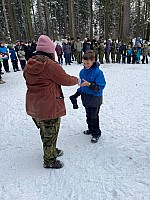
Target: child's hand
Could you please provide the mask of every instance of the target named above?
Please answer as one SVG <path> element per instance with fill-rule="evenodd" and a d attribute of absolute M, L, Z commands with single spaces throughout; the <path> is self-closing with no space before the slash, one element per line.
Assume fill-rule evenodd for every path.
<path fill-rule="evenodd" d="M 79 84 L 80 87 L 87 86 L 91 85 L 90 84 L 90 83 L 83 79 L 82 78 L 83 82 L 82 84 Z"/>

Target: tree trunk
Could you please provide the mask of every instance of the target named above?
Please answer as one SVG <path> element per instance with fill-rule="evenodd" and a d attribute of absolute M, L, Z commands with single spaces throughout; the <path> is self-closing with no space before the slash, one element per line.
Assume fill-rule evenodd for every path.
<path fill-rule="evenodd" d="M 44 5 L 44 9 L 45 13 L 44 11 L 45 16 L 46 28 L 46 34 L 50 37 L 51 37 L 50 30 L 50 23 L 49 25 L 50 16 L 48 7 L 47 0 L 43 0 Z M 53 30 L 52 29 L 52 31 L 53 31 Z"/>
<path fill-rule="evenodd" d="M 146 36 L 146 40 L 149 41 L 150 39 L 150 22 L 148 22 L 147 27 Z"/>
<path fill-rule="evenodd" d="M 124 0 L 123 7 L 124 7 L 123 12 L 123 34 L 122 32 L 123 39 L 125 43 L 128 43 L 130 35 L 130 0 Z"/>
<path fill-rule="evenodd" d="M 89 33 L 90 31 L 90 40 L 93 40 L 93 0 L 89 0 L 89 5 L 90 13 L 89 11 L 90 15 L 90 28 L 89 26 L 90 30 Z"/>
<path fill-rule="evenodd" d="M 33 15 L 34 25 L 35 29 L 35 33 L 34 37 L 38 38 L 37 37 L 37 27 L 36 23 L 35 14 L 33 2 L 32 0 L 31 5 Z"/>
<path fill-rule="evenodd" d="M 27 18 L 27 22 L 29 33 L 29 38 L 30 40 L 33 39 L 33 31 L 31 18 L 30 5 L 30 0 L 26 0 L 25 2 L 26 12 Z"/>
<path fill-rule="evenodd" d="M 73 0 L 69 0 L 68 2 L 69 16 L 69 33 L 70 37 L 73 37 L 74 39 L 75 35 L 75 27 L 74 12 L 74 5 Z"/>
<path fill-rule="evenodd" d="M 136 37 L 138 37 L 140 33 L 140 10 L 141 12 L 140 8 L 140 4 L 141 6 L 140 0 L 138 0 L 137 5 L 137 17 L 136 30 Z"/>
<path fill-rule="evenodd" d="M 10 41 L 10 35 L 8 21 L 6 11 L 5 3 L 4 0 L 2 0 L 2 3 L 4 15 L 5 24 L 6 26 L 5 25 L 6 29 L 6 37 L 7 41 Z"/>
<path fill-rule="evenodd" d="M 23 7 L 22 0 L 20 0 L 21 12 L 23 21 L 23 25 L 22 28 L 24 28 L 25 38 L 22 34 L 21 37 L 22 40 L 24 37 L 25 40 L 29 40 L 28 30 L 27 29 L 27 25 L 25 17 L 24 8 Z"/>

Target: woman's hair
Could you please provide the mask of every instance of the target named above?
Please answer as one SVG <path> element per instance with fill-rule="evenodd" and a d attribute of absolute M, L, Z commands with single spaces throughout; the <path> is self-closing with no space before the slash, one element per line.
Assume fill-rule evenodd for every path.
<path fill-rule="evenodd" d="M 52 60 L 55 61 L 55 57 L 53 53 L 47 53 L 42 51 L 38 51 L 37 50 L 36 55 L 43 55 L 48 57 Z"/>
<path fill-rule="evenodd" d="M 95 54 L 93 50 L 87 50 L 83 56 L 83 60 L 91 60 L 91 61 L 95 60 Z"/>

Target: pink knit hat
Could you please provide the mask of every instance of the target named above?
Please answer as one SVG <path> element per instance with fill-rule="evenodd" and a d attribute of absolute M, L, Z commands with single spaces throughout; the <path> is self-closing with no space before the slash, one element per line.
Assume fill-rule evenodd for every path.
<path fill-rule="evenodd" d="M 42 51 L 48 53 L 55 53 L 55 45 L 54 44 L 49 37 L 45 35 L 41 35 L 38 39 L 37 46 L 36 47 L 36 51 Z"/>

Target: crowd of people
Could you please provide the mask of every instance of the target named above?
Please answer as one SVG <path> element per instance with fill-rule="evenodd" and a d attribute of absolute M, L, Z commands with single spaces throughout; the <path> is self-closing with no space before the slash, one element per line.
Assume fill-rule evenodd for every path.
<path fill-rule="evenodd" d="M 106 63 L 108 63 L 112 62 L 113 63 L 124 63 L 133 64 L 137 63 L 137 64 L 141 63 L 143 64 L 147 63 L 148 65 L 148 57 L 150 54 L 150 44 L 146 41 L 143 43 L 140 37 L 136 38 L 135 44 L 132 40 L 127 44 L 123 41 L 110 40 L 110 39 L 104 42 L 103 40 L 96 37 L 95 37 L 91 42 L 89 38 L 85 38 L 83 43 L 79 37 L 78 37 L 76 42 L 72 37 L 71 40 L 69 37 L 63 41 L 62 45 L 58 42 L 56 46 L 56 52 L 58 57 L 58 61 L 61 65 L 63 61 L 63 55 L 64 57 L 66 66 L 68 63 L 70 66 L 72 61 L 77 61 L 78 65 L 82 63 L 82 57 L 87 50 L 93 50 L 95 53 L 95 59 L 99 61 L 102 65 L 103 64 L 105 59 Z M 142 60 L 141 58 L 142 55 Z"/>
<path fill-rule="evenodd" d="M 79 64 L 83 63 L 82 62 L 82 58 L 86 51 L 93 50 L 95 54 L 95 60 L 102 64 L 105 62 L 108 63 L 112 62 L 113 63 L 120 63 L 137 64 L 141 63 L 144 64 L 148 64 L 148 58 L 150 54 L 150 43 L 147 41 L 143 42 L 139 36 L 136 39 L 134 43 L 131 39 L 127 44 L 122 41 L 118 41 L 109 39 L 105 41 L 100 38 L 95 37 L 91 42 L 89 38 L 85 38 L 83 42 L 79 36 L 76 41 L 74 38 L 67 37 L 61 42 L 57 42 L 55 49 L 57 57 L 58 63 L 62 65 L 64 60 L 66 65 L 71 65 L 72 62 L 75 61 Z M 35 54 L 37 42 L 34 40 L 26 44 L 22 41 L 17 41 L 15 45 L 10 44 L 6 46 L 3 42 L 0 42 L 0 84 L 6 83 L 2 79 L 1 75 L 3 74 L 2 69 L 2 63 L 6 73 L 10 72 L 9 68 L 9 64 L 8 60 L 10 59 L 13 67 L 14 72 L 20 71 L 18 64 L 18 60 L 23 71 L 27 61 Z"/>
<path fill-rule="evenodd" d="M 2 63 L 4 68 L 4 69 L 6 73 L 8 73 L 10 72 L 9 67 L 10 69 L 9 62 L 9 58 L 11 61 L 14 72 L 20 71 L 18 63 L 18 59 L 19 60 L 22 71 L 25 67 L 26 63 L 34 54 L 36 50 L 36 42 L 33 40 L 32 42 L 28 42 L 28 44 L 26 44 L 22 41 L 16 41 L 18 42 L 14 45 L 12 44 L 8 44 L 7 46 L 2 42 L 0 42 L 0 84 L 6 83 L 4 82 L 6 81 L 2 80 L 2 76 L 4 73 L 2 70 Z"/>

